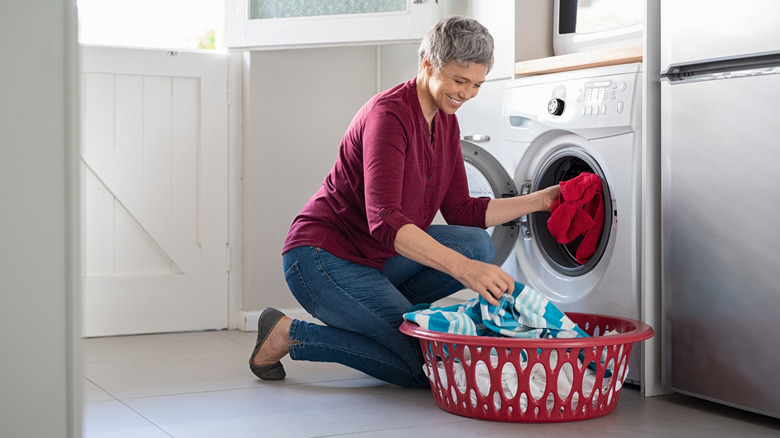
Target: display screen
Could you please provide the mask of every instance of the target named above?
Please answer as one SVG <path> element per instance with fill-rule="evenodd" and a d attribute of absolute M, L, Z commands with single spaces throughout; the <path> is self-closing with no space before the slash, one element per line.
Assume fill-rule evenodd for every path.
<path fill-rule="evenodd" d="M 598 82 L 591 82 L 586 84 L 584 89 L 583 100 L 586 103 L 595 103 L 600 102 L 606 99 L 609 88 L 612 82 L 610 81 L 602 81 Z"/>

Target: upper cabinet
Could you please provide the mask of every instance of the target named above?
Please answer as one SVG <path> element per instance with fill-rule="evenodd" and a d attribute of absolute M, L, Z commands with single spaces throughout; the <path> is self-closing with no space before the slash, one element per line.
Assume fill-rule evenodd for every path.
<path fill-rule="evenodd" d="M 436 21 L 446 14 L 441 0 L 356 0 L 347 2 L 308 0 L 226 0 L 225 42 L 227 47 L 241 49 L 269 49 L 356 44 L 407 42 L 419 41 Z"/>
<path fill-rule="evenodd" d="M 494 65 L 486 80 L 495 80 L 513 77 L 513 68 L 515 60 L 515 15 L 516 11 L 515 0 L 503 0 L 477 1 L 473 0 L 467 3 L 467 8 L 464 14 L 477 20 L 489 30 L 494 39 Z"/>

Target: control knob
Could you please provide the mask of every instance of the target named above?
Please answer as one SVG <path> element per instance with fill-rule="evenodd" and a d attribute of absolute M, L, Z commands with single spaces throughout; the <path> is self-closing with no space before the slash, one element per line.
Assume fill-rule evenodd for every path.
<path fill-rule="evenodd" d="M 551 115 L 555 116 L 559 116 L 563 113 L 564 107 L 564 100 L 557 98 L 552 98 L 548 103 L 548 111 Z"/>

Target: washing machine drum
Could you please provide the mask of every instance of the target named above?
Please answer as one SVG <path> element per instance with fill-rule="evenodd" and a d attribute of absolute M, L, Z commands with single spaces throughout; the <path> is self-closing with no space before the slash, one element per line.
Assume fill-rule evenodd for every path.
<path fill-rule="evenodd" d="M 612 197 L 602 170 L 592 157 L 579 148 L 564 148 L 547 158 L 540 167 L 530 188 L 531 192 L 543 189 L 571 179 L 584 172 L 594 173 L 600 177 L 602 182 L 605 221 L 595 226 L 601 226 L 601 234 L 594 253 L 585 264 L 580 264 L 577 260 L 575 255 L 583 239 L 581 235 L 568 244 L 561 244 L 553 236 L 547 226 L 547 222 L 550 217 L 550 212 L 541 212 L 533 213 L 522 226 L 524 237 L 533 237 L 540 253 L 552 269 L 565 276 L 574 277 L 582 275 L 590 271 L 597 265 L 604 254 L 615 219 L 613 212 Z"/>
<path fill-rule="evenodd" d="M 539 253 L 549 267 L 563 277 L 578 277 L 587 273 L 597 266 L 605 252 L 615 218 L 611 194 L 601 167 L 591 156 L 578 147 L 564 147 L 547 158 L 536 173 L 534 181 L 524 183 L 523 194 L 543 189 L 573 178 L 584 172 L 590 172 L 599 176 L 603 182 L 604 220 L 600 237 L 595 252 L 586 263 L 580 264 L 576 259 L 576 254 L 583 237 L 579 237 L 567 244 L 560 244 L 549 231 L 547 224 L 550 212 L 538 212 L 501 225 L 487 229 L 496 247 L 495 264 L 502 265 L 515 248 L 519 238 L 534 240 Z M 514 179 L 510 177 L 498 160 L 482 147 L 467 141 L 460 141 L 471 197 L 504 198 L 518 196 L 518 190 Z"/>

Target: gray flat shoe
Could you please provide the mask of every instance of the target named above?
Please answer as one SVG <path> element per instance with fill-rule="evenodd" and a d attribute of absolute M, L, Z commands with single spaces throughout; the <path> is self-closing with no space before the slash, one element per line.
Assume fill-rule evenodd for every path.
<path fill-rule="evenodd" d="M 259 378 L 265 380 L 281 380 L 286 377 L 286 373 L 281 362 L 277 361 L 276 363 L 265 365 L 253 365 L 252 361 L 275 326 L 281 318 L 285 316 L 282 312 L 274 308 L 269 307 L 262 312 L 258 320 L 258 333 L 255 347 L 249 359 L 250 370 Z"/>

